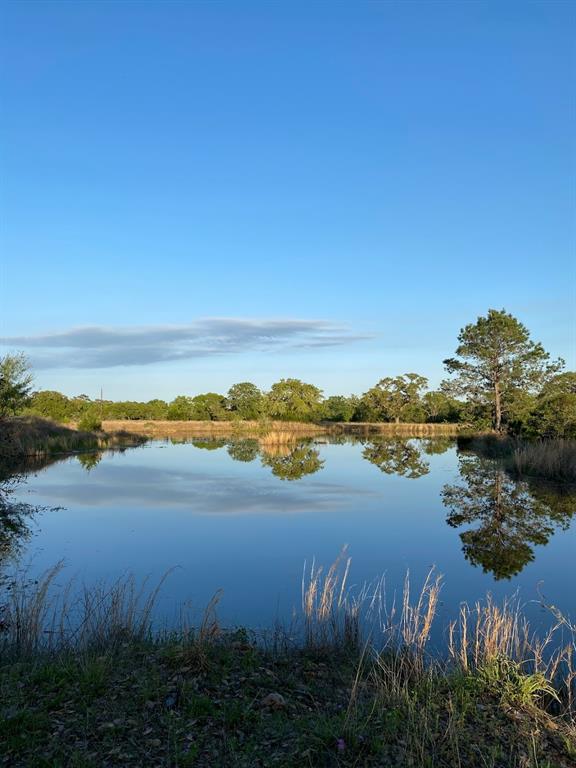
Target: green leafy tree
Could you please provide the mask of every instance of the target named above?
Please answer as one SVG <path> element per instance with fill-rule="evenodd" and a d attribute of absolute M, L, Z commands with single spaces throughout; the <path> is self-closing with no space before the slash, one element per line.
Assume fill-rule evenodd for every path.
<path fill-rule="evenodd" d="M 77 454 L 76 459 L 85 470 L 89 472 L 93 469 L 99 464 L 103 457 L 103 453 L 98 451 L 93 452 L 89 452 Z"/>
<path fill-rule="evenodd" d="M 102 426 L 99 410 L 97 407 L 94 407 L 86 412 L 82 417 L 78 423 L 78 429 L 89 432 L 99 431 Z"/>
<path fill-rule="evenodd" d="M 320 408 L 322 397 L 322 391 L 313 385 L 305 383 L 300 380 L 290 378 L 281 380 L 273 385 L 265 398 L 265 407 L 268 416 L 281 420 L 296 421 L 312 421 L 320 415 Z"/>
<path fill-rule="evenodd" d="M 429 464 L 421 456 L 420 450 L 411 441 L 395 438 L 389 439 L 375 440 L 367 443 L 361 456 L 376 466 L 383 472 L 387 474 L 395 474 L 412 479 L 417 479 L 429 473 Z"/>
<path fill-rule="evenodd" d="M 359 404 L 359 398 L 353 395 L 348 397 L 344 396 L 332 396 L 325 399 L 322 405 L 321 415 L 323 419 L 336 422 L 348 422 L 352 420 Z"/>
<path fill-rule="evenodd" d="M 193 420 L 210 421 L 218 421 L 225 420 L 229 417 L 226 408 L 226 401 L 223 395 L 215 393 L 205 393 L 192 398 L 191 403 L 191 414 L 190 418 Z"/>
<path fill-rule="evenodd" d="M 445 392 L 440 390 L 426 392 L 422 398 L 422 405 L 426 418 L 426 422 L 437 423 L 447 422 L 450 423 L 456 423 L 460 421 L 462 416 L 462 404 L 450 396 Z"/>
<path fill-rule="evenodd" d="M 261 415 L 263 410 L 264 398 L 262 393 L 256 385 L 250 382 L 242 382 L 233 385 L 229 390 L 227 396 L 227 407 L 233 414 L 241 419 L 248 420 L 253 420 L 258 419 Z"/>
<path fill-rule="evenodd" d="M 452 448 L 456 448 L 456 439 L 453 437 L 447 437 L 437 436 L 439 437 L 426 438 L 419 443 L 423 451 L 426 455 L 439 455 L 443 454 Z"/>
<path fill-rule="evenodd" d="M 565 372 L 554 377 L 546 383 L 536 399 L 534 408 L 528 423 L 528 431 L 535 435 L 550 438 L 576 438 L 576 372 Z"/>
<path fill-rule="evenodd" d="M 95 407 L 97 408 L 99 413 L 103 413 L 103 404 L 99 402 L 92 402 L 89 397 L 83 395 L 70 398 L 68 406 L 71 420 L 76 421 L 80 420 L 85 413 Z"/>
<path fill-rule="evenodd" d="M 537 402 L 536 395 L 531 392 L 512 387 L 506 394 L 505 403 L 505 412 L 506 428 L 508 433 L 518 435 L 525 432 Z"/>
<path fill-rule="evenodd" d="M 162 420 L 167 418 L 168 405 L 164 400 L 155 398 L 147 402 L 145 408 L 145 416 L 142 417 L 153 420 Z"/>
<path fill-rule="evenodd" d="M 35 393 L 31 396 L 28 409 L 30 413 L 59 422 L 65 422 L 71 420 L 73 409 L 70 399 L 64 395 L 56 391 L 44 390 Z"/>
<path fill-rule="evenodd" d="M 394 378 L 386 377 L 380 380 L 377 385 L 369 390 L 362 396 L 361 409 L 370 420 L 379 421 L 405 421 L 409 418 L 423 418 L 425 414 L 422 407 L 421 394 L 426 387 L 428 383 L 426 378 L 414 373 L 408 373 Z"/>
<path fill-rule="evenodd" d="M 456 374 L 450 385 L 453 394 L 464 397 L 476 407 L 490 410 L 492 426 L 496 431 L 502 431 L 504 423 L 508 420 L 515 393 L 519 390 L 527 392 L 537 391 L 548 379 L 562 367 L 563 361 L 549 362 L 549 356 L 540 343 L 531 342 L 528 329 L 509 313 L 490 309 L 486 317 L 479 317 L 476 323 L 465 326 L 458 336 L 459 345 L 456 350 L 457 357 L 445 360 L 444 364 L 449 373 Z"/>
<path fill-rule="evenodd" d="M 184 421 L 192 419 L 192 398 L 181 395 L 175 398 L 169 405 L 167 411 L 167 419 L 170 420 Z"/>
<path fill-rule="evenodd" d="M 22 476 L 16 475 L 0 483 L 0 566 L 16 555 L 26 540 L 30 538 L 31 532 L 29 521 L 40 508 L 21 502 L 15 502 L 10 498 L 16 487 L 22 480 Z"/>
<path fill-rule="evenodd" d="M 22 410 L 29 402 L 32 389 L 33 377 L 28 359 L 23 353 L 8 354 L 0 359 L 0 419 L 13 415 Z"/>
<path fill-rule="evenodd" d="M 220 449 L 227 445 L 227 440 L 221 438 L 219 439 L 213 438 L 203 440 L 201 439 L 192 440 L 191 444 L 196 448 L 204 450 L 212 451 Z"/>

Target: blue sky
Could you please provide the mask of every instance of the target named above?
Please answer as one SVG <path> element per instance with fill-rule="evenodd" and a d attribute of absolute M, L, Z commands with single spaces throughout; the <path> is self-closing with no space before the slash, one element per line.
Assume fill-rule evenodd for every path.
<path fill-rule="evenodd" d="M 265 388 L 281 377 L 295 376 L 320 385 L 327 394 L 365 391 L 382 377 L 412 371 L 428 376 L 433 386 L 443 378 L 442 359 L 453 354 L 459 329 L 490 308 L 505 308 L 523 321 L 546 349 L 576 368 L 576 182 L 576 6 L 568 2 L 169 2 L 23 2 L 2 3 L 0 317 L 3 350 L 25 350 L 34 362 L 38 387 L 97 396 L 102 385 L 106 397 L 142 399 L 227 390 L 234 381 L 251 380 Z"/>

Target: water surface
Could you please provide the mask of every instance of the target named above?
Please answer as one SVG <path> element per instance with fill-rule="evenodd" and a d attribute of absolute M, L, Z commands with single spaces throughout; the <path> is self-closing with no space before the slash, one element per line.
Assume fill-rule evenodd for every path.
<path fill-rule="evenodd" d="M 13 494 L 14 500 L 51 509 L 26 515 L 0 538 L 0 552 L 5 564 L 17 557 L 36 574 L 63 558 L 66 566 L 61 581 L 72 576 L 89 583 L 130 573 L 156 581 L 169 569 L 175 567 L 164 588 L 159 610 L 163 621 L 175 621 L 179 605 L 188 600 L 200 611 L 218 588 L 224 589 L 219 615 L 225 624 L 270 627 L 276 619 L 288 620 L 294 607 L 299 605 L 303 562 L 313 559 L 329 565 L 345 544 L 352 559 L 352 582 L 359 585 L 385 573 L 388 596 L 400 589 L 407 569 L 415 585 L 421 582 L 432 565 L 444 576 L 441 613 L 452 618 L 461 601 L 473 602 L 491 592 L 497 599 L 518 591 L 533 619 L 539 620 L 538 588 L 560 608 L 576 617 L 574 592 L 576 541 L 572 520 L 576 496 L 549 486 L 514 482 L 495 462 L 472 454 L 460 454 L 451 439 L 319 440 L 262 448 L 257 440 L 197 440 L 181 443 L 154 441 L 136 449 L 68 457 L 26 477 Z"/>

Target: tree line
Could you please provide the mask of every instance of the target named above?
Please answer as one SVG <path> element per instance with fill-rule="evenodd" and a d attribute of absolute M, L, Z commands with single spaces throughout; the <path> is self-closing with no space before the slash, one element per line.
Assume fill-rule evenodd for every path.
<path fill-rule="evenodd" d="M 491 309 L 485 316 L 461 329 L 454 357 L 445 360 L 444 365 L 449 377 L 435 390 L 429 390 L 427 378 L 415 373 L 383 378 L 361 395 L 336 395 L 325 398 L 318 386 L 293 378 L 280 379 L 265 393 L 250 381 L 233 384 L 226 394 L 210 392 L 194 396 L 180 395 L 170 402 L 155 398 L 147 402 L 125 401 L 95 401 L 84 395 L 70 398 L 56 391 L 32 391 L 32 377 L 23 355 L 7 355 L 0 362 L 0 418 L 11 413 L 29 413 L 60 421 L 96 421 L 100 419 L 191 420 L 209 421 L 270 419 L 301 422 L 330 421 L 336 422 L 465 423 L 476 429 L 492 429 L 499 432 L 550 437 L 576 437 L 576 372 L 562 372 L 564 361 L 552 360 L 541 344 L 532 341 L 527 328 L 509 313 Z"/>

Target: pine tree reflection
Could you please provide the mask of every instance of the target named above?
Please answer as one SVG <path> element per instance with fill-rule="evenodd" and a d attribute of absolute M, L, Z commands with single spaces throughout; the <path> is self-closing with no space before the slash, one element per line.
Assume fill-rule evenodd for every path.
<path fill-rule="evenodd" d="M 576 496 L 569 494 L 560 494 L 551 489 L 514 481 L 496 461 L 476 456 L 467 455 L 459 457 L 460 484 L 445 485 L 442 492 L 443 502 L 450 510 L 446 520 L 454 529 L 465 525 L 474 526 L 460 534 L 465 557 L 474 565 L 482 567 L 484 572 L 491 572 L 497 580 L 512 577 L 521 572 L 526 565 L 534 560 L 534 546 L 547 544 L 556 529 L 568 527 L 576 505 Z"/>

